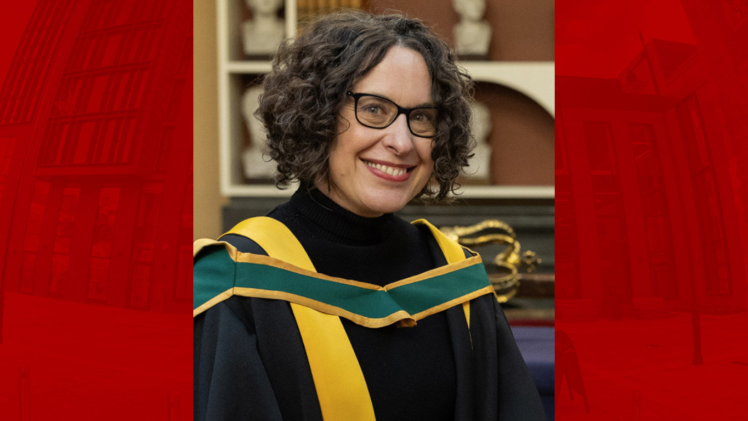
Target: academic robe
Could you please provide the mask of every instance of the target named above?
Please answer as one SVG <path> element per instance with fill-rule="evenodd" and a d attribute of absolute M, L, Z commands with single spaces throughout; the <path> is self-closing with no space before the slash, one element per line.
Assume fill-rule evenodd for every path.
<path fill-rule="evenodd" d="M 195 420 L 239 419 L 262 420 L 322 420 L 323 415 L 307 353 L 291 305 L 285 300 L 232 295 L 211 305 L 195 317 L 194 369 L 195 381 Z M 515 420 L 540 421 L 545 419 L 539 396 L 516 345 L 504 314 L 492 294 L 483 294 L 469 301 L 469 329 L 463 305 L 453 305 L 445 309 L 456 369 L 455 420 Z M 196 272 L 196 288 L 206 281 Z"/>

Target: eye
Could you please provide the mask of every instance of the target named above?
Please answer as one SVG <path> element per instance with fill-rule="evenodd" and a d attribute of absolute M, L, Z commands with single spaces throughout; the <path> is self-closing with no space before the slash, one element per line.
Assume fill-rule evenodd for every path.
<path fill-rule="evenodd" d="M 426 123 L 427 122 L 432 122 L 434 119 L 433 111 L 429 110 L 415 110 L 411 116 L 411 120 L 413 121 Z"/>
<path fill-rule="evenodd" d="M 384 111 L 383 107 L 373 104 L 367 104 L 361 108 L 361 111 L 373 115 L 375 115 L 383 113 Z"/>

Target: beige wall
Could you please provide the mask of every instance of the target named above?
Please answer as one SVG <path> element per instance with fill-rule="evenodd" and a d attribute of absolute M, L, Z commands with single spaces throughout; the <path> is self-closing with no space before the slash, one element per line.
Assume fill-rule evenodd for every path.
<path fill-rule="evenodd" d="M 217 74 L 216 31 L 216 7 L 215 0 L 193 0 L 194 36 L 193 57 L 194 80 L 193 99 L 194 137 L 193 141 L 194 185 L 193 189 L 194 219 L 193 238 L 214 238 L 221 234 L 221 219 L 220 210 L 226 199 L 220 195 L 219 188 L 218 153 Z"/>

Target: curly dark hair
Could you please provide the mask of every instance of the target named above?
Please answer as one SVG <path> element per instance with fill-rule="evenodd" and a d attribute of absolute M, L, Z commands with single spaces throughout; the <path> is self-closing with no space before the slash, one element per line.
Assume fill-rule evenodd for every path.
<path fill-rule="evenodd" d="M 455 64 L 455 57 L 448 45 L 419 20 L 399 15 L 375 15 L 359 12 L 344 12 L 325 16 L 310 24 L 296 40 L 283 42 L 272 63 L 272 72 L 264 78 L 264 91 L 259 108 L 255 114 L 265 125 L 268 133 L 267 142 L 269 156 L 277 162 L 276 186 L 282 188 L 295 179 L 311 184 L 320 176 L 329 181 L 329 157 L 336 130 L 339 110 L 348 92 L 360 78 L 379 64 L 391 47 L 398 45 L 414 50 L 423 56 L 432 78 L 432 98 L 439 110 L 437 133 L 433 141 L 434 178 L 439 186 L 438 191 L 426 186 L 417 197 L 429 197 L 437 201 L 443 200 L 458 188 L 456 180 L 463 168 L 467 166 L 475 141 L 470 131 L 471 101 L 473 90 L 473 80 Z"/>

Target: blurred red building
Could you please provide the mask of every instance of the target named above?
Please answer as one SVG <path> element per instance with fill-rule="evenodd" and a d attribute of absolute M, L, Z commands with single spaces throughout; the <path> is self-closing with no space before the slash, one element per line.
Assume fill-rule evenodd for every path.
<path fill-rule="evenodd" d="M 192 183 L 191 163 L 192 17 L 186 7 L 176 7 L 176 1 L 40 0 L 13 60 L 0 94 L 0 252 L 4 290 L 120 307 L 167 312 L 186 311 L 191 304 Z"/>
<path fill-rule="evenodd" d="M 562 320 L 579 320 L 592 318 L 651 317 L 666 316 L 670 310 L 690 310 L 694 301 L 702 312 L 728 313 L 745 311 L 747 298 L 745 240 L 748 197 L 748 180 L 738 177 L 738 167 L 748 165 L 748 131 L 745 126 L 729 128 L 722 123 L 721 113 L 748 112 L 748 106 L 728 110 L 721 92 L 724 88 L 704 63 L 719 64 L 701 57 L 699 50 L 715 51 L 714 46 L 702 47 L 653 38 L 615 79 L 557 77 L 558 113 L 557 117 L 556 176 L 557 241 L 556 258 L 557 278 L 574 280 L 557 285 L 557 316 Z M 687 14 L 712 12 L 726 19 L 720 4 L 698 6 L 704 10 L 689 9 L 683 1 Z M 699 43 L 723 42 L 709 39 L 694 27 L 694 35 Z M 748 78 L 744 86 L 729 86 L 745 99 L 748 88 Z M 736 37 L 748 46 L 747 24 Z M 721 48 L 727 56 L 734 50 Z"/>

